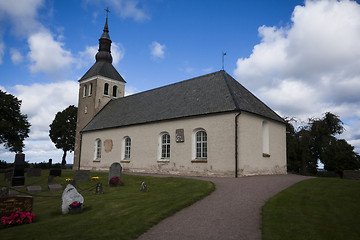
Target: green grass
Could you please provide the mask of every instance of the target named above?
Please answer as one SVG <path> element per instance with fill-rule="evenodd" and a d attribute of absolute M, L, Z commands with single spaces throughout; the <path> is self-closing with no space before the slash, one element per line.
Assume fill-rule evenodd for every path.
<path fill-rule="evenodd" d="M 262 213 L 262 230 L 263 240 L 290 240 L 297 240 L 304 239 L 308 240 L 337 239 L 344 239 L 349 240 L 356 239 L 360 239 L 360 181 L 352 180 L 346 180 L 335 178 L 317 178 L 303 181 L 296 184 L 274 196 L 263 206 Z"/>
<path fill-rule="evenodd" d="M 78 182 L 77 188 L 84 198 L 84 211 L 77 215 L 62 215 L 61 210 L 61 198 L 62 192 L 47 192 L 47 181 L 48 171 L 42 171 L 42 177 L 26 179 L 25 185 L 41 185 L 44 192 L 34 194 L 34 208 L 32 212 L 36 214 L 35 223 L 7 228 L 0 227 L 0 233 L 1 239 L 53 239 L 97 239 L 134 239 L 162 220 L 183 208 L 190 205 L 211 193 L 215 188 L 213 183 L 204 181 L 171 177 L 165 178 L 160 178 L 145 176 L 123 175 L 122 180 L 126 185 L 119 187 L 107 187 L 107 173 L 91 173 L 91 176 L 100 176 L 100 181 Z M 73 171 L 63 171 L 62 176 L 54 179 L 54 183 L 60 183 L 66 186 L 65 179 L 74 175 Z M 104 195 L 95 195 L 95 189 L 87 190 L 98 182 L 102 182 L 104 187 Z M 147 193 L 140 193 L 140 185 L 145 180 L 149 189 Z M 1 187 L 9 184 L 4 182 L 0 179 Z"/>

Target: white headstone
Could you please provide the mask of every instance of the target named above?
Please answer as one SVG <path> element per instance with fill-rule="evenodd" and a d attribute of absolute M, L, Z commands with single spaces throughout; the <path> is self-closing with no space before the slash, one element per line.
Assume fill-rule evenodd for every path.
<path fill-rule="evenodd" d="M 78 202 L 81 203 L 82 206 L 80 207 L 83 207 L 84 200 L 83 196 L 79 193 L 73 185 L 69 184 L 68 184 L 63 193 L 62 198 L 62 213 L 65 214 L 69 213 L 69 208 L 70 204 L 74 202 Z"/>

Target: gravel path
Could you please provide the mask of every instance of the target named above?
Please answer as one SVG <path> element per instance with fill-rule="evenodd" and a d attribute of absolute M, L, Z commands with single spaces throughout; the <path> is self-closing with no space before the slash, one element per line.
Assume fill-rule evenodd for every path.
<path fill-rule="evenodd" d="M 169 239 L 173 240 L 180 239 L 194 239 L 198 240 L 203 239 L 216 239 L 261 240 L 261 208 L 270 197 L 295 183 L 309 178 L 309 177 L 294 175 L 271 175 L 269 176 L 258 176 L 235 178 L 197 178 L 214 182 L 216 186 L 216 190 L 211 195 L 180 211 L 174 215 L 165 219 L 138 238 L 141 240 L 153 240 Z"/>

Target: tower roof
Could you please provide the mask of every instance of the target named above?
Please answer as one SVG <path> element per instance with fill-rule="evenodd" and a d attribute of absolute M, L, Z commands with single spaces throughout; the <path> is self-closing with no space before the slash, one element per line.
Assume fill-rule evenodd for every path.
<path fill-rule="evenodd" d="M 243 111 L 247 112 L 283 123 L 283 119 L 227 73 L 222 70 L 217 72 L 147 91 L 110 101 L 92 120 L 82 131 L 89 131 L 126 126 L 181 118 L 219 113 Z"/>
<path fill-rule="evenodd" d="M 112 64 L 111 45 L 112 42 L 109 35 L 108 20 L 108 18 L 106 18 L 105 26 L 104 27 L 103 32 L 100 39 L 99 40 L 99 48 L 97 53 L 95 56 L 96 61 L 95 63 L 85 74 L 79 81 L 80 81 L 99 75 L 99 76 L 103 76 L 115 80 L 123 82 L 126 82 L 122 77 L 117 71 Z"/>

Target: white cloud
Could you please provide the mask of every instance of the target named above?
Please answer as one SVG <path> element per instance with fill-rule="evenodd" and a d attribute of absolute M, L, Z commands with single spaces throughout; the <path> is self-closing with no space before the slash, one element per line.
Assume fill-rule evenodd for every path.
<path fill-rule="evenodd" d="M 136 21 L 141 21 L 145 20 L 150 19 L 150 15 L 146 14 L 145 9 L 141 8 L 139 5 L 139 1 L 137 0 L 110 0 L 111 6 L 113 6 L 114 7 L 116 12 L 119 13 L 122 18 L 131 18 L 135 20 Z"/>
<path fill-rule="evenodd" d="M 16 65 L 21 63 L 23 61 L 23 57 L 22 55 L 17 49 L 11 48 L 10 50 L 11 58 L 12 62 Z"/>
<path fill-rule="evenodd" d="M 17 0 L 16 2 L 12 1 L 4 0 L 0 0 L 0 16 L 2 15 L 4 20 L 5 19 L 9 18 L 14 26 L 13 33 L 17 35 L 23 35 L 28 36 L 30 33 L 43 27 L 37 20 L 38 9 L 44 5 L 44 0 Z"/>
<path fill-rule="evenodd" d="M 136 88 L 131 86 L 126 86 L 125 89 L 125 94 L 123 95 L 128 96 L 134 94 L 139 92 L 140 91 Z"/>
<path fill-rule="evenodd" d="M 153 41 L 149 47 L 150 47 L 151 55 L 153 59 L 159 59 L 159 58 L 163 59 L 165 54 L 165 51 L 166 47 L 164 43 L 163 45 L 155 41 Z"/>
<path fill-rule="evenodd" d="M 360 111 L 358 107 L 360 103 L 360 46 L 359 42 L 360 36 L 360 5 L 354 1 L 344 0 L 340 1 L 326 0 L 313 1 L 307 0 L 304 6 L 297 6 L 294 10 L 292 17 L 292 25 L 285 27 L 275 27 L 263 26 L 259 28 L 259 35 L 262 41 L 254 47 L 251 55 L 246 58 L 238 58 L 237 67 L 234 72 L 235 77 L 246 87 L 252 91 L 271 107 L 283 116 L 296 117 L 305 120 L 309 117 L 320 117 L 323 113 L 330 111 L 339 115 L 342 120 L 355 119 L 360 122 Z M 354 143 L 358 143 L 360 138 L 352 133 L 346 137 Z"/>
<path fill-rule="evenodd" d="M 48 140 L 48 136 L 49 126 L 53 120 L 57 112 L 63 110 L 70 105 L 77 105 L 78 85 L 75 81 L 65 81 L 63 82 L 44 84 L 34 84 L 29 86 L 21 85 L 16 85 L 14 88 L 14 94 L 18 99 L 22 100 L 21 112 L 28 115 L 28 119 L 31 124 L 30 140 Z"/>
<path fill-rule="evenodd" d="M 30 70 L 33 72 L 43 72 L 51 74 L 60 73 L 64 68 L 68 68 L 71 64 L 75 62 L 74 58 L 72 57 L 71 52 L 63 49 L 63 43 L 55 41 L 52 35 L 48 31 L 44 31 L 33 34 L 29 37 L 28 42 L 30 50 L 28 55 L 31 61 Z"/>

